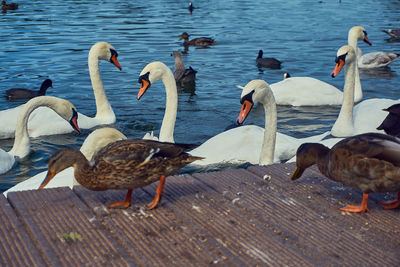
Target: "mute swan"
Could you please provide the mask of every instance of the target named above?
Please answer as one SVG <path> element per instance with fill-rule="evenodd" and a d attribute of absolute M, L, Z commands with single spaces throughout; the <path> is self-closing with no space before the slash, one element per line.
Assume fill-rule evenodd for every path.
<path fill-rule="evenodd" d="M 152 62 L 146 65 L 141 72 L 138 82 L 140 83 L 140 90 L 136 99 L 140 100 L 143 95 L 150 86 L 157 81 L 161 79 L 165 87 L 166 93 L 166 105 L 165 112 L 160 131 L 159 141 L 166 142 L 174 142 L 174 130 L 176 119 L 178 104 L 178 97 L 176 83 L 172 72 L 164 63 L 155 61 L 157 62 Z"/>
<path fill-rule="evenodd" d="M 279 82 L 271 84 L 270 86 L 274 94 L 277 105 L 307 106 L 330 105 L 341 105 L 343 101 L 343 92 L 337 88 L 323 81 L 310 77 L 290 77 Z M 363 40 L 370 45 L 365 29 L 359 25 L 357 28 L 353 27 L 349 32 L 348 39 L 349 43 L 355 47 L 357 47 L 357 40 Z M 357 88 L 354 97 L 355 102 L 358 102 L 362 100 L 362 91 L 359 76 L 356 76 L 356 84 Z"/>
<path fill-rule="evenodd" d="M 358 49 L 358 68 L 362 68 L 366 69 L 377 68 L 385 67 L 392 63 L 394 61 L 399 57 L 400 57 L 400 54 L 395 53 L 383 52 L 373 52 L 362 55 L 361 49 Z"/>
<path fill-rule="evenodd" d="M 16 130 L 14 143 L 12 149 L 8 152 L 0 149 L 0 175 L 11 169 L 15 161 L 15 157 L 24 158 L 30 153 L 30 142 L 27 129 L 28 119 L 33 110 L 34 110 L 40 106 L 46 106 L 52 109 L 60 116 L 70 124 L 75 131 L 80 132 L 77 121 L 78 115 L 76 109 L 69 101 L 59 98 L 47 96 L 40 96 L 30 100 L 25 104 L 18 117 Z"/>
<path fill-rule="evenodd" d="M 43 96 L 47 93 L 46 92 L 49 87 L 54 87 L 52 86 L 52 82 L 50 79 L 46 79 L 42 84 L 40 88 L 40 90 L 31 90 L 23 88 L 13 88 L 6 90 L 6 96 L 9 100 L 24 99 L 30 99 L 37 96 Z"/>
<path fill-rule="evenodd" d="M 81 147 L 80 150 L 87 160 L 91 160 L 94 154 L 100 149 L 110 143 L 115 141 L 127 139 L 126 136 L 119 131 L 113 128 L 106 127 L 97 129 L 88 135 Z M 79 185 L 79 183 L 75 180 L 74 175 L 74 171 L 72 167 L 70 167 L 57 174 L 46 187 L 49 188 L 56 187 L 60 187 L 67 186 L 71 188 L 75 185 Z M 47 171 L 43 171 L 28 179 L 15 185 L 3 193 L 6 197 L 8 192 L 9 192 L 38 189 L 41 183 L 46 177 Z"/>
<path fill-rule="evenodd" d="M 320 140 L 330 132 L 315 136 L 299 139 L 294 138 L 285 134 L 277 133 L 277 116 L 276 105 L 273 93 L 269 85 L 264 80 L 251 80 L 243 89 L 240 102 L 243 106 L 237 120 L 241 124 L 248 115 L 253 105 L 259 102 L 264 105 L 265 115 L 265 130 L 261 127 L 252 125 L 237 127 L 221 133 L 211 138 L 201 145 L 188 153 L 197 156 L 204 157 L 204 159 L 196 161 L 191 165 L 204 165 L 222 163 L 235 163 L 233 164 L 248 162 L 252 164 L 256 164 L 265 165 L 286 160 L 294 156 L 299 145 L 305 142 L 315 142 Z"/>
<path fill-rule="evenodd" d="M 260 67 L 264 67 L 274 69 L 279 69 L 281 68 L 281 64 L 282 62 L 274 58 L 263 58 L 263 50 L 259 50 L 258 55 L 258 56 L 256 59 L 256 65 Z"/>
<path fill-rule="evenodd" d="M 117 53 L 113 46 L 106 42 L 100 42 L 93 45 L 90 50 L 88 58 L 89 71 L 96 102 L 97 112 L 96 116 L 93 118 L 79 113 L 78 123 L 82 129 L 88 129 L 99 125 L 115 123 L 116 117 L 107 99 L 101 79 L 99 69 L 99 60 L 105 60 L 112 63 L 121 70 L 121 67 L 117 59 L 118 54 Z M 28 132 L 31 137 L 37 137 L 43 135 L 64 134 L 72 131 L 68 124 L 59 118 L 56 113 L 46 108 L 37 108 L 32 114 L 29 120 Z M 16 108 L 0 111 L 0 139 L 11 138 L 14 136 L 17 115 L 22 106 L 16 107 Z"/>
<path fill-rule="evenodd" d="M 370 45 L 372 45 L 367 36 L 367 33 L 364 27 L 360 26 L 354 26 L 349 30 L 348 35 L 348 45 L 352 46 L 355 52 L 356 51 L 360 50 L 358 47 L 358 41 L 362 40 L 366 43 Z M 358 102 L 362 100 L 363 96 L 361 82 L 359 74 L 359 70 L 356 66 L 355 73 L 355 91 L 354 96 L 355 102 Z M 358 58 L 362 55 L 356 54 L 357 58 Z"/>
<path fill-rule="evenodd" d="M 345 66 L 345 72 L 344 97 L 341 109 L 337 119 L 332 128 L 331 132 L 332 136 L 339 137 L 345 137 L 368 132 L 377 132 L 377 128 L 384 119 L 386 115 L 383 109 L 387 108 L 396 103 L 398 103 L 398 101 L 390 99 L 380 99 L 378 98 L 365 100 L 356 105 L 353 111 L 354 101 L 354 87 L 355 81 L 354 77 L 356 66 L 356 55 L 352 46 L 342 46 L 337 53 L 336 64 L 332 74 L 333 78 L 337 76 L 341 69 Z"/>

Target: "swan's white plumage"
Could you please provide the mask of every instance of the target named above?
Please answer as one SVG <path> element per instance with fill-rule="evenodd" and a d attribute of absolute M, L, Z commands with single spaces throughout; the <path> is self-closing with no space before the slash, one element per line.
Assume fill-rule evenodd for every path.
<path fill-rule="evenodd" d="M 176 119 L 178 104 L 178 97 L 176 84 L 175 79 L 172 72 L 164 63 L 155 61 L 157 62 L 152 62 L 146 65 L 141 72 L 140 76 L 144 75 L 149 72 L 148 78 L 150 85 L 154 83 L 159 80 L 161 80 L 165 86 L 166 96 L 165 112 L 160 130 L 160 134 L 159 137 L 154 137 L 153 133 L 147 133 L 143 139 L 147 139 L 158 140 L 164 142 L 174 142 L 174 130 Z"/>
<path fill-rule="evenodd" d="M 97 129 L 90 134 L 89 134 L 82 145 L 80 150 L 89 161 L 95 153 L 100 149 L 110 143 L 116 141 L 126 139 L 126 136 L 119 131 L 113 128 L 106 127 Z M 69 167 L 56 175 L 50 182 L 46 187 L 52 188 L 55 187 L 62 187 L 67 186 L 71 188 L 78 184 L 74 178 L 74 171 L 73 167 Z M 17 184 L 11 188 L 7 190 L 4 194 L 6 196 L 8 192 L 28 190 L 38 189 L 40 185 L 45 178 L 47 171 L 44 171 L 24 181 Z"/>
<path fill-rule="evenodd" d="M 265 115 L 265 126 L 266 132 L 262 127 L 251 125 L 234 128 L 219 134 L 211 138 L 194 150 L 190 151 L 191 155 L 204 157 L 205 159 L 196 161 L 191 165 L 204 165 L 226 163 L 235 163 L 233 164 L 248 162 L 254 164 L 266 165 L 275 162 L 280 162 L 288 159 L 294 156 L 298 146 L 305 142 L 315 142 L 320 140 L 329 134 L 329 132 L 320 135 L 299 139 L 283 134 L 276 132 L 277 115 L 276 112 L 276 105 L 273 94 L 268 84 L 262 80 L 252 80 L 243 88 L 242 99 L 248 94 L 252 92 L 252 100 L 255 105 L 258 101 L 264 105 Z"/>
<path fill-rule="evenodd" d="M 365 100 L 354 106 L 353 98 L 355 82 L 354 78 L 356 66 L 356 58 L 354 50 L 351 46 L 342 46 L 337 53 L 338 57 L 346 54 L 345 61 L 345 74 L 344 97 L 343 103 L 337 119 L 332 127 L 331 134 L 336 137 L 346 137 L 368 132 L 384 132 L 376 129 L 387 116 L 387 112 L 381 110 L 399 102 L 397 100 L 387 99 L 381 99 L 377 98 Z"/>
<path fill-rule="evenodd" d="M 99 125 L 110 124 L 114 123 L 116 120 L 115 115 L 107 99 L 101 79 L 99 68 L 99 59 L 110 61 L 111 57 L 112 57 L 110 48 L 115 51 L 112 45 L 106 42 L 100 42 L 93 45 L 89 52 L 88 63 L 91 80 L 96 102 L 97 112 L 95 117 L 89 117 L 83 114 L 79 113 L 78 118 L 78 123 L 82 129 L 89 129 Z M 33 111 L 30 117 L 28 126 L 29 136 L 34 137 L 45 135 L 65 134 L 66 133 L 72 132 L 70 125 L 63 120 L 52 110 L 44 106 Z M 17 117 L 19 112 L 23 105 L 11 109 L 0 111 L 0 139 L 13 138 L 16 126 Z"/>
<path fill-rule="evenodd" d="M 22 158 L 26 157 L 30 151 L 30 142 L 27 128 L 28 120 L 33 112 L 42 106 L 45 106 L 52 110 L 58 116 L 65 121 L 70 128 L 73 129 L 69 123 L 73 116 L 73 113 L 76 112 L 76 108 L 68 101 L 60 98 L 49 96 L 39 96 L 30 100 L 20 108 L 16 124 L 15 137 L 13 146 L 11 150 L 7 152 L 1 149 L 0 150 L 0 174 L 6 172 L 11 169 L 15 162 L 15 157 Z"/>
<path fill-rule="evenodd" d="M 270 87 L 274 94 L 277 105 L 305 106 L 326 105 L 341 105 L 343 98 L 343 93 L 335 87 L 323 81 L 310 77 L 289 77 L 279 82 L 271 84 Z"/>

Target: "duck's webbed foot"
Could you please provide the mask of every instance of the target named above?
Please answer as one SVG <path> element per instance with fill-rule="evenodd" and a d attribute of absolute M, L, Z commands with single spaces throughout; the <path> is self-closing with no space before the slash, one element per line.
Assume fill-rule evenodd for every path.
<path fill-rule="evenodd" d="M 383 208 L 387 210 L 388 209 L 394 209 L 399 207 L 400 205 L 400 192 L 398 192 L 398 196 L 397 200 L 393 200 L 384 202 L 379 202 L 378 204 L 382 206 L 383 206 Z"/>
<path fill-rule="evenodd" d="M 340 210 L 348 212 L 353 212 L 358 213 L 365 212 L 369 212 L 369 210 L 367 206 L 368 199 L 369 197 L 369 193 L 363 193 L 363 198 L 360 206 L 346 205 L 346 207 L 342 208 L 340 208 Z"/>
<path fill-rule="evenodd" d="M 156 190 L 156 194 L 152 202 L 151 202 L 147 205 L 147 209 L 149 210 L 153 209 L 158 205 L 161 200 L 163 192 L 163 188 L 165 184 L 166 177 L 161 175 L 159 184 Z"/>
<path fill-rule="evenodd" d="M 128 190 L 127 194 L 124 200 L 122 201 L 110 201 L 106 202 L 107 207 L 110 208 L 118 208 L 125 209 L 129 207 L 132 202 L 131 195 L 133 190 Z"/>

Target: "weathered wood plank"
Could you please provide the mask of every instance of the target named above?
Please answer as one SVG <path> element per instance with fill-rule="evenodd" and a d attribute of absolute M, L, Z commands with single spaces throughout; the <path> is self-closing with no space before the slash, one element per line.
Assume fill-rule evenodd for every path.
<path fill-rule="evenodd" d="M 137 263 L 129 257 L 128 258 L 126 251 L 114 240 L 106 229 L 101 224 L 87 207 L 68 187 L 41 190 L 18 192 L 10 192 L 7 197 L 12 204 L 20 218 L 24 223 L 35 242 L 41 250 L 48 265 L 53 266 L 81 266 L 85 265 L 92 266 L 133 266 Z"/>
<path fill-rule="evenodd" d="M 275 186 L 276 190 L 284 195 L 297 201 L 312 209 L 324 219 L 332 228 L 336 227 L 343 230 L 343 233 L 350 234 L 358 240 L 367 242 L 377 247 L 388 255 L 390 259 L 396 259 L 396 263 L 400 263 L 400 230 L 400 214 L 399 209 L 393 210 L 385 210 L 375 202 L 382 201 L 385 194 L 372 194 L 369 203 L 370 212 L 359 214 L 343 212 L 338 209 L 346 204 L 360 204 L 362 197 L 362 193 L 354 189 L 347 187 L 323 177 L 315 166 L 307 170 L 299 180 L 295 181 L 290 181 L 290 176 L 294 169 L 295 164 L 285 164 L 283 165 L 272 165 L 264 167 L 254 166 L 248 168 L 249 171 L 256 174 L 262 179 L 267 173 L 271 178 L 268 182 L 271 186 Z"/>
<path fill-rule="evenodd" d="M 311 259 L 287 242 L 252 218 L 249 218 L 246 213 L 234 206 L 231 202 L 224 199 L 212 189 L 196 179 L 188 175 L 169 177 L 167 180 L 163 205 L 171 209 L 180 217 L 185 221 L 206 233 L 207 237 L 215 240 L 221 244 L 226 248 L 234 255 L 244 261 L 246 265 L 287 265 L 291 266 L 295 265 L 299 266 L 312 265 Z M 146 188 L 150 194 L 155 189 L 155 185 Z"/>
<path fill-rule="evenodd" d="M 125 244 L 130 244 L 126 248 L 131 255 L 145 265 L 158 266 L 190 266 L 207 265 L 215 263 L 231 265 L 240 265 L 241 262 L 233 257 L 227 257 L 225 249 L 218 247 L 211 243 L 199 233 L 194 230 L 190 225 L 186 224 L 169 209 L 163 207 L 148 211 L 144 206 L 152 200 L 153 196 L 139 189 L 135 190 L 132 195 L 133 205 L 129 208 L 125 210 L 113 209 L 108 209 L 103 203 L 113 200 L 122 200 L 125 196 L 126 190 L 111 190 L 103 192 L 96 192 L 90 191 L 82 187 L 73 187 L 76 194 L 95 212 L 98 217 L 120 243 Z"/>
<path fill-rule="evenodd" d="M 1 193 L 0 198 L 0 266 L 44 266 L 45 263 L 40 254 L 40 251 L 35 247 L 33 242 L 21 222 L 17 217 L 14 211 L 5 197 Z"/>

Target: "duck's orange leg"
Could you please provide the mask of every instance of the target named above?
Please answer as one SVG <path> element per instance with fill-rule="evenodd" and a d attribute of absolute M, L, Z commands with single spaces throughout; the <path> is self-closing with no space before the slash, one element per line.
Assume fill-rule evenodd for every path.
<path fill-rule="evenodd" d="M 397 200 L 388 201 L 384 202 L 380 202 L 377 204 L 379 204 L 385 208 L 383 209 L 394 209 L 400 206 L 400 192 L 398 192 L 398 195 Z"/>
<path fill-rule="evenodd" d="M 152 202 L 147 205 L 148 210 L 154 209 L 158 204 L 161 200 L 162 195 L 163 191 L 163 188 L 165 184 L 166 177 L 164 175 L 160 177 L 160 179 L 159 184 L 156 190 L 156 194 Z"/>
<path fill-rule="evenodd" d="M 363 193 L 363 198 L 360 206 L 345 205 L 347 206 L 343 208 L 340 208 L 340 210 L 350 212 L 354 212 L 358 213 L 363 212 L 368 212 L 369 210 L 367 206 L 367 204 L 369 197 L 369 193 Z"/>
<path fill-rule="evenodd" d="M 106 205 L 110 208 L 121 208 L 125 209 L 129 207 L 132 202 L 131 195 L 133 190 L 131 189 L 129 189 L 124 200 L 122 201 L 110 201 L 106 202 Z"/>

